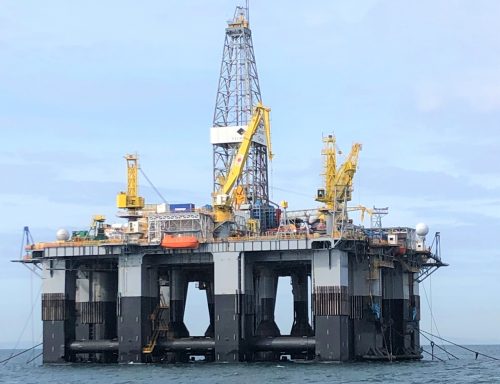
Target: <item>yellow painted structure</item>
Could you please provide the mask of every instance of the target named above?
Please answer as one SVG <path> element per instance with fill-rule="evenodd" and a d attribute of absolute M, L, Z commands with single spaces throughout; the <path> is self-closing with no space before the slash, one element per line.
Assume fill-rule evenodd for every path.
<path fill-rule="evenodd" d="M 139 196 L 138 195 L 138 156 L 129 154 L 125 156 L 127 164 L 127 192 L 120 192 L 117 196 L 117 207 L 121 209 L 130 209 L 134 210 L 143 208 L 145 204 L 144 198 Z"/>
<path fill-rule="evenodd" d="M 234 158 L 231 164 L 227 178 L 223 181 L 221 189 L 213 193 L 214 221 L 219 222 L 229 221 L 233 219 L 233 204 L 235 201 L 239 205 L 245 202 L 245 192 L 241 188 L 235 187 L 241 175 L 250 150 L 253 137 L 262 124 L 265 132 L 267 145 L 268 158 L 272 161 L 273 155 L 271 145 L 270 116 L 270 108 L 265 107 L 260 101 L 255 108 L 253 115 L 243 134 L 242 141 Z"/>
<path fill-rule="evenodd" d="M 342 236 L 342 230 L 344 223 L 348 220 L 347 211 L 347 203 L 352 200 L 353 180 L 357 168 L 359 153 L 362 147 L 359 143 L 353 144 L 350 152 L 344 162 L 337 169 L 337 157 L 336 140 L 334 134 L 323 138 L 324 146 L 321 154 L 325 157 L 323 174 L 325 180 L 324 189 L 319 189 L 315 200 L 324 203 L 324 207 L 320 208 L 321 218 L 325 218 L 324 214 L 333 214 L 333 238 L 339 238 Z"/>

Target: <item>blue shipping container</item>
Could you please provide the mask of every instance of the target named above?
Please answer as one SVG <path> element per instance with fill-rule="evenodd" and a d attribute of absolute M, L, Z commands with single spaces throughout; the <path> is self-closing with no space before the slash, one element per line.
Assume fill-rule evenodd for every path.
<path fill-rule="evenodd" d="M 173 212 L 190 212 L 194 211 L 195 207 L 195 205 L 191 203 L 183 203 L 181 204 L 170 204 L 170 211 Z"/>

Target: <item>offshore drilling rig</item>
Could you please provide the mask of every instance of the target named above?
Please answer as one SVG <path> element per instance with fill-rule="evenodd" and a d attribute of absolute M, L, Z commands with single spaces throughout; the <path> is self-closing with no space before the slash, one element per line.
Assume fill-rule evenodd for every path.
<path fill-rule="evenodd" d="M 247 7 L 238 7 L 226 30 L 222 62 L 211 134 L 213 150 L 213 192 L 210 205 L 198 208 L 191 204 L 146 204 L 138 189 L 139 162 L 137 155 L 127 155 L 127 190 L 117 195 L 118 216 L 126 220 L 123 224 L 107 224 L 104 215 L 94 216 L 89 230 L 69 232 L 62 229 L 57 232 L 57 241 L 29 244 L 22 262 L 35 264 L 43 270 L 42 314 L 43 326 L 43 362 L 50 363 L 87 361 L 128 363 L 189 361 L 194 355 L 215 362 L 274 361 L 284 357 L 325 361 L 419 359 L 421 355 L 419 340 L 420 301 L 419 283 L 444 264 L 439 253 L 439 232 L 434 239 L 435 249 L 426 245 L 427 226 L 384 228 L 380 220 L 389 209 L 349 205 L 361 145 L 356 143 L 341 165 L 333 134 L 324 138 L 324 186 L 317 190 L 316 200 L 322 204 L 319 208 L 289 211 L 286 200 L 277 205 L 269 199 L 268 162 L 272 159 L 269 109 L 262 102 Z M 206 294 L 209 323 L 204 335 L 192 336 L 183 321 L 189 282 L 195 282 Z M 279 329 L 274 319 L 278 277 L 290 277 L 293 290 L 293 324 L 291 329 Z M 348 214 L 353 211 L 370 214 L 372 221 L 371 229 L 354 225 Z"/>

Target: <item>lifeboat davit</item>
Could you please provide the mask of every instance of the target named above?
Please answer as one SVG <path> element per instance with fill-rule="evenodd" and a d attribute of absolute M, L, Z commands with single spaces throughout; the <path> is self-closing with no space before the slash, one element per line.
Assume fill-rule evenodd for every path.
<path fill-rule="evenodd" d="M 165 248 L 174 249 L 196 249 L 199 247 L 199 243 L 198 239 L 194 236 L 190 235 L 164 235 L 164 236 L 161 242 L 161 246 Z"/>

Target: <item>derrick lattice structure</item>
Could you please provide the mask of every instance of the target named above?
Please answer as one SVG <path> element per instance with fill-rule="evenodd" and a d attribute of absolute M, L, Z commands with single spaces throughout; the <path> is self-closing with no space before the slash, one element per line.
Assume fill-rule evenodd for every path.
<path fill-rule="evenodd" d="M 248 14 L 248 7 L 237 7 L 233 19 L 229 21 L 226 29 L 224 46 L 213 121 L 212 135 L 213 153 L 213 175 L 214 191 L 219 191 L 225 183 L 233 159 L 237 152 L 242 139 L 241 133 L 250 121 L 255 107 L 262 100 L 252 40 L 252 34 L 249 27 Z M 269 203 L 268 180 L 268 157 L 263 128 L 260 127 L 252 142 L 247 160 L 238 182 L 244 189 L 248 204 L 260 204 L 265 206 Z"/>

